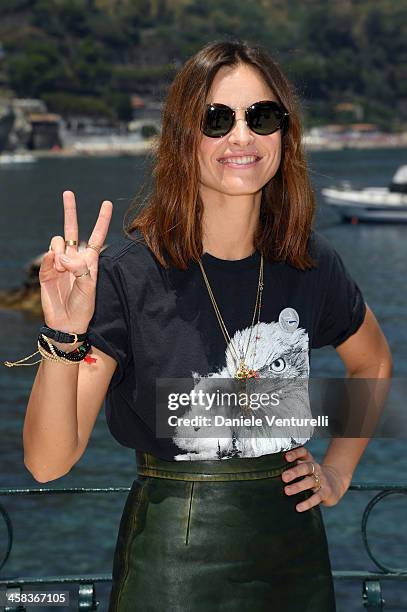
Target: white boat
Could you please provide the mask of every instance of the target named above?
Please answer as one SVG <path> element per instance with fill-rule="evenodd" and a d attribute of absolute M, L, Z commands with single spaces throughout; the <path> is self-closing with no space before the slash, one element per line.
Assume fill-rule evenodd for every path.
<path fill-rule="evenodd" d="M 38 159 L 32 154 L 23 152 L 21 153 L 6 153 L 0 154 L 0 164 L 8 164 L 31 163 L 36 161 Z"/>
<path fill-rule="evenodd" d="M 407 222 L 407 164 L 399 167 L 388 187 L 369 187 L 359 190 L 353 189 L 346 185 L 342 188 L 324 188 L 321 192 L 327 204 L 335 208 L 344 220 L 351 221 L 355 223 L 359 221 L 402 222 Z"/>

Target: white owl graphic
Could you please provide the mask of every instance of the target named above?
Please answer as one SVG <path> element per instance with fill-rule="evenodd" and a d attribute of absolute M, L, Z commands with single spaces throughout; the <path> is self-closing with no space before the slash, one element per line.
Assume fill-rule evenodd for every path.
<path fill-rule="evenodd" d="M 298 327 L 298 314 L 293 308 L 286 308 L 280 314 L 278 322 L 260 323 L 254 328 L 250 337 L 250 327 L 237 331 L 232 338 L 232 342 L 238 354 L 247 349 L 245 363 L 257 372 L 257 378 L 246 379 L 246 393 L 278 393 L 279 400 L 278 405 L 261 406 L 254 410 L 248 410 L 262 419 L 262 427 L 214 425 L 202 428 L 181 425 L 175 428 L 174 443 L 185 452 L 175 456 L 175 460 L 226 459 L 234 456 L 251 457 L 282 451 L 302 444 L 309 440 L 313 432 L 313 426 L 305 427 L 287 426 L 283 428 L 266 424 L 265 414 L 274 414 L 278 417 L 312 417 L 309 401 L 307 380 L 309 376 L 308 333 L 303 329 Z M 204 376 L 195 372 L 191 373 L 195 381 L 194 391 L 204 390 L 200 397 L 205 398 L 205 394 L 214 394 L 218 388 L 224 393 L 236 389 L 236 362 L 228 344 L 225 353 L 225 366 L 217 371 Z M 200 415 L 211 416 L 218 414 L 227 417 L 236 417 L 243 413 L 241 406 L 219 403 L 208 412 L 208 403 L 203 400 L 198 404 L 192 403 L 183 417 L 192 418 Z M 246 408 L 244 415 L 249 415 Z"/>

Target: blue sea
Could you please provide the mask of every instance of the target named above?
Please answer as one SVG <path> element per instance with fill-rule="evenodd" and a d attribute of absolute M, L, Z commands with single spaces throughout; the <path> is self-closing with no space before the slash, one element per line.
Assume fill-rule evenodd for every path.
<path fill-rule="evenodd" d="M 71 188 L 77 195 L 80 238 L 86 240 L 89 236 L 103 199 L 110 199 L 115 206 L 107 244 L 121 235 L 124 214 L 144 178 L 148 176 L 148 159 L 143 157 L 124 158 L 80 158 L 42 159 L 33 164 L 0 168 L 1 241 L 0 290 L 20 286 L 24 279 L 24 267 L 30 259 L 47 250 L 51 236 L 63 233 L 62 191 Z M 318 202 L 316 227 L 339 252 L 380 324 L 392 350 L 395 377 L 405 378 L 407 374 L 407 225 L 343 224 L 335 212 L 325 205 L 320 194 L 321 188 L 347 180 L 356 187 L 387 185 L 399 165 L 407 162 L 407 150 L 353 150 L 314 152 L 308 155 L 311 176 Z M 13 522 L 13 546 L 10 557 L 0 573 L 0 578 L 71 574 L 102 574 L 111 572 L 114 547 L 126 492 L 111 494 L 0 496 L 0 565 L 7 545 L 6 527 L 1 515 L 2 508 L 8 512 Z M 22 429 L 26 405 L 37 366 L 8 369 L 1 366 L 0 487 L 41 487 L 23 466 Z M 115 443 L 108 430 L 101 410 L 86 453 L 69 474 L 62 479 L 46 484 L 54 488 L 78 486 L 100 487 L 117 486 L 129 487 L 136 476 L 134 452 Z M 336 507 L 322 507 L 333 569 L 377 571 L 376 567 L 364 548 L 361 530 L 362 511 L 377 492 L 349 491 Z M 369 543 L 374 554 L 386 566 L 407 569 L 407 497 L 399 493 L 385 498 L 372 511 L 368 525 Z M 354 482 L 407 483 L 407 445 L 404 439 L 376 439 L 371 441 L 354 474 Z M 17 311 L 0 310 L 1 361 L 18 359 L 35 352 L 39 320 Z M 333 347 L 325 347 L 312 353 L 312 377 L 340 377 L 344 375 L 343 365 Z M 337 580 L 335 584 L 339 612 L 363 611 L 361 581 Z M 407 610 L 407 582 L 381 581 L 387 610 Z M 99 610 L 105 611 L 110 584 L 96 584 Z M 315 440 L 308 447 L 321 460 L 327 440 Z"/>

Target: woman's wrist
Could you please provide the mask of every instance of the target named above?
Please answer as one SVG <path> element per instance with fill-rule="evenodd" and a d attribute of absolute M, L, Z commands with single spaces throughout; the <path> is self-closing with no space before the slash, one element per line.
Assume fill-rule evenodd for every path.
<path fill-rule="evenodd" d="M 87 330 L 88 326 L 81 326 L 81 329 L 85 329 L 85 331 L 75 331 L 75 329 L 70 328 L 69 331 L 65 330 L 64 328 L 60 329 L 61 328 L 56 329 L 45 324 L 40 328 L 40 334 L 44 335 L 52 341 L 58 342 L 60 344 L 68 345 L 74 341 L 79 342 L 85 341 L 87 336 Z"/>
<path fill-rule="evenodd" d="M 321 467 L 328 470 L 332 472 L 342 484 L 345 490 L 346 491 L 349 487 L 351 483 L 353 475 L 343 472 L 336 467 L 336 466 L 322 462 Z"/>

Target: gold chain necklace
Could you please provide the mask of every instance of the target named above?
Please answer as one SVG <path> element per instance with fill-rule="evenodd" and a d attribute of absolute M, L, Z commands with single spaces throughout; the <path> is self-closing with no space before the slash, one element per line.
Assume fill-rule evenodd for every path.
<path fill-rule="evenodd" d="M 261 255 L 259 278 L 255 306 L 246 349 L 243 354 L 242 348 L 240 351 L 240 357 L 228 332 L 215 299 L 208 279 L 202 264 L 201 259 L 198 260 L 208 291 L 211 300 L 223 334 L 227 345 L 233 352 L 236 364 L 239 364 L 236 370 L 234 377 L 238 379 L 245 379 L 258 376 L 255 370 L 249 368 L 245 362 L 254 326 L 256 311 L 258 312 L 257 323 L 258 327 L 260 316 L 263 286 L 264 288 L 263 277 L 264 266 L 263 263 L 263 255 Z M 253 359 L 254 360 L 255 353 L 254 352 Z M 257 344 L 257 337 L 255 345 Z"/>

